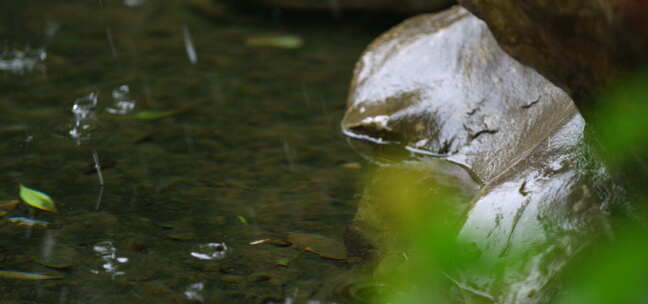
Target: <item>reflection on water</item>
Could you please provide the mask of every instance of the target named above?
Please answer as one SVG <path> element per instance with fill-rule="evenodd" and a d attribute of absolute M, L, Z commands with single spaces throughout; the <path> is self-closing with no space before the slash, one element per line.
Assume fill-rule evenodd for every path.
<path fill-rule="evenodd" d="M 329 284 L 328 280 L 351 268 L 347 260 L 328 260 L 281 243 L 250 246 L 254 240 L 285 240 L 291 232 L 306 232 L 341 241 L 344 230 L 355 211 L 354 191 L 362 170 L 341 166 L 359 160 L 339 134 L 338 123 L 345 105 L 348 83 L 355 61 L 368 42 L 388 26 L 349 18 L 339 23 L 327 13 L 316 17 L 285 14 L 269 17 L 263 13 L 235 13 L 207 18 L 205 11 L 189 10 L 185 1 L 146 0 L 134 1 L 71 1 L 64 4 L 37 0 L 0 4 L 13 17 L 0 19 L 0 41 L 4 42 L 0 59 L 0 204 L 17 198 L 18 184 L 29 184 L 55 199 L 59 213 L 33 212 L 23 205 L 0 214 L 0 271 L 35 273 L 63 279 L 41 282 L 0 279 L 0 302 L 69 303 L 331 303 L 338 300 L 320 291 Z M 298 36 L 303 43 L 294 48 L 245 45 L 249 37 Z"/>

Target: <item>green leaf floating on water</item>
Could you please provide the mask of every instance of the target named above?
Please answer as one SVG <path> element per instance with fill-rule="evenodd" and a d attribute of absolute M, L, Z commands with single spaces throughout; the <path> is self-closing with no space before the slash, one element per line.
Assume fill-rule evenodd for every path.
<path fill-rule="evenodd" d="M 47 211 L 54 212 L 58 212 L 53 201 L 48 195 L 42 192 L 32 189 L 28 188 L 21 184 L 20 187 L 20 191 L 19 195 L 23 202 L 33 207 Z"/>
<path fill-rule="evenodd" d="M 238 219 L 242 224 L 247 225 L 248 225 L 248 222 L 246 218 L 242 216 L 238 215 L 240 216 L 237 216 Z"/>
<path fill-rule="evenodd" d="M 181 111 L 177 110 L 145 110 L 137 112 L 131 115 L 130 114 L 130 118 L 141 120 L 156 120 L 164 118 L 178 114 Z"/>

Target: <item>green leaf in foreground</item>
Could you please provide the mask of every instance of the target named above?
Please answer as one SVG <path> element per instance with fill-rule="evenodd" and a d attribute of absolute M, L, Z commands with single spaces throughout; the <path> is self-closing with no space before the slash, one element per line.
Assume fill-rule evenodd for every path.
<path fill-rule="evenodd" d="M 58 212 L 53 201 L 48 195 L 39 191 L 26 187 L 21 184 L 20 187 L 20 191 L 19 195 L 23 202 L 33 207 L 47 211 L 54 212 Z"/>

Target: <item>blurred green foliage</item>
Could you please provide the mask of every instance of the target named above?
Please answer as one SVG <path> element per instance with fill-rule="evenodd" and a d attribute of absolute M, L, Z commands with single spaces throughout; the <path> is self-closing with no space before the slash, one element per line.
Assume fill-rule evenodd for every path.
<path fill-rule="evenodd" d="M 648 71 L 643 71 L 618 83 L 607 90 L 598 98 L 597 108 L 592 109 L 593 119 L 589 125 L 595 126 L 594 135 L 595 139 L 599 141 L 604 150 L 608 162 L 607 165 L 615 167 L 636 166 L 637 158 L 632 154 L 648 152 Z"/>
<path fill-rule="evenodd" d="M 434 184 L 422 185 L 420 176 L 408 170 L 393 169 L 389 178 L 368 190 L 396 221 L 397 235 L 387 246 L 391 251 L 384 256 L 374 273 L 375 285 L 384 288 L 380 292 L 376 292 L 370 303 L 410 304 L 415 303 L 493 303 L 486 299 L 468 299 L 458 291 L 449 274 L 458 269 L 479 273 L 482 266 L 455 240 L 462 219 L 445 203 L 455 194 L 447 191 L 433 196 L 427 195 Z M 642 303 L 648 301 L 648 237 L 643 218 L 620 218 L 613 221 L 621 224 L 609 240 L 598 243 L 592 248 L 587 248 L 572 260 L 566 272 L 559 278 L 561 289 L 553 298 L 552 303 L 567 304 Z M 643 72 L 615 85 L 598 97 L 599 101 L 592 120 L 587 122 L 593 126 L 594 142 L 600 146 L 607 164 L 611 170 L 623 171 L 629 168 L 643 173 L 637 178 L 642 179 L 647 173 L 640 163 L 648 151 L 648 72 Z M 639 193 L 633 204 L 648 205 L 645 194 Z M 486 276 L 495 274 L 482 273 Z"/>

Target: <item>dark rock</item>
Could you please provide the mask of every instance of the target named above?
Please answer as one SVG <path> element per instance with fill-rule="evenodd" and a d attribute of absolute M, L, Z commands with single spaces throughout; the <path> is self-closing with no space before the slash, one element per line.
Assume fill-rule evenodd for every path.
<path fill-rule="evenodd" d="M 533 67 L 570 93 L 581 110 L 590 111 L 587 103 L 591 103 L 589 96 L 636 68 L 637 63 L 648 59 L 648 20 L 648 2 L 633 0 L 603 0 L 599 1 L 585 0 L 522 1 L 514 0 L 460 0 L 461 4 L 488 24 L 502 48 L 512 56 L 524 64 Z"/>
<path fill-rule="evenodd" d="M 418 208 L 443 193 L 455 193 L 454 198 L 444 201 L 460 224 L 456 230 L 460 242 L 468 245 L 485 272 L 475 273 L 469 268 L 450 274 L 467 296 L 502 303 L 546 303 L 559 287 L 559 278 L 571 259 L 594 242 L 605 238 L 609 231 L 608 210 L 616 201 L 618 190 L 583 140 L 584 122 L 568 94 L 532 69 L 519 63 L 500 48 L 485 23 L 462 8 L 456 7 L 442 13 L 412 18 L 383 35 L 370 45 L 356 66 L 346 114 L 342 122 L 343 133 L 352 138 L 353 147 L 364 147 L 363 154 L 380 166 L 370 180 L 351 228 L 363 236 L 379 251 L 378 258 L 389 256 L 391 236 L 401 223 L 400 215 L 389 204 L 401 203 L 383 197 L 393 197 L 401 177 L 390 179 L 390 171 L 399 170 L 416 179 L 404 186 L 428 190 L 417 198 L 422 203 L 404 208 Z M 400 151 L 399 160 L 384 151 Z"/>
<path fill-rule="evenodd" d="M 368 11 L 377 12 L 400 13 L 415 13 L 436 11 L 449 6 L 457 2 L 450 0 L 404 0 L 400 1 L 392 0 L 322 0 L 318 1 L 308 0 L 259 0 L 258 2 L 268 5 L 296 10 L 324 10 L 337 11 L 341 10 L 350 11 Z"/>

